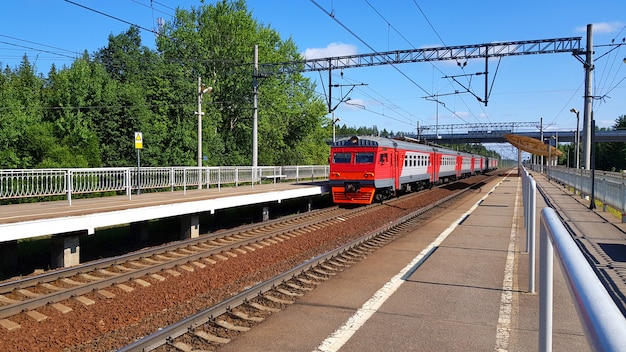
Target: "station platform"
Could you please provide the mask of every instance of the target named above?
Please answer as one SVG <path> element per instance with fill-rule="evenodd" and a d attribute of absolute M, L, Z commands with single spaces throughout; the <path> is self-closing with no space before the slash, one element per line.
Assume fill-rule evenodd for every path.
<path fill-rule="evenodd" d="M 488 183 L 443 211 L 418 230 L 408 233 L 327 281 L 279 313 L 267 318 L 264 322 L 220 348 L 219 351 L 515 351 L 536 351 L 539 343 L 539 295 L 538 274 L 535 294 L 528 291 L 528 258 L 523 217 L 521 178 L 514 171 Z M 589 347 L 559 266 L 555 265 L 554 282 L 553 351 L 590 351 Z M 597 215 L 584 211 L 585 203 L 569 204 L 562 198 L 563 188 L 549 182 L 537 174 L 539 185 L 547 184 L 546 191 L 557 205 L 566 204 L 581 215 L 570 218 L 574 222 Z M 537 213 L 548 204 L 538 194 L 536 207 Z"/>
<path fill-rule="evenodd" d="M 14 267 L 18 260 L 16 256 L 17 241 L 42 236 L 52 236 L 51 261 L 50 266 L 54 268 L 72 266 L 80 264 L 80 237 L 94 234 L 98 229 L 119 226 L 130 225 L 131 230 L 141 241 L 148 237 L 148 222 L 155 219 L 176 218 L 180 219 L 180 238 L 198 237 L 200 233 L 200 215 L 213 214 L 217 211 L 236 207 L 258 205 L 263 207 L 262 218 L 269 218 L 269 204 L 296 199 L 305 199 L 311 208 L 311 199 L 329 192 L 329 187 L 327 181 L 294 183 L 282 182 L 202 189 L 193 189 L 165 192 L 145 192 L 140 194 L 73 199 L 71 205 L 66 201 L 54 201 L 5 205 L 0 206 L 0 270 L 3 266 Z"/>

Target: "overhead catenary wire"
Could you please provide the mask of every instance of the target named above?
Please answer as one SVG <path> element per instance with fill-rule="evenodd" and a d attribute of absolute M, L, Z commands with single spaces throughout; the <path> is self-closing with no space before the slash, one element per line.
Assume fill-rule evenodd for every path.
<path fill-rule="evenodd" d="M 377 9 L 367 0 L 364 0 L 369 7 L 386 23 L 403 39 L 413 48 L 417 47 L 407 39 L 396 27 L 392 25 L 390 21 Z M 417 2 L 413 1 L 431 28 L 445 47 L 445 43 L 426 15 Z M 433 68 L 440 72 L 443 76 L 447 76 L 440 68 L 436 66 L 433 62 L 429 61 Z M 468 110 L 469 114 L 475 116 L 471 109 L 463 99 L 464 98 L 460 97 L 461 100 Z M 481 106 L 484 114 L 488 120 L 490 120 L 487 114 Z M 454 116 L 455 115 L 465 122 L 467 123 L 463 118 L 459 116 L 455 112 Z M 458 65 L 462 69 L 463 71 L 463 65 Z M 449 77 L 447 81 L 452 81 Z M 437 94 L 431 94 L 432 97 Z"/>
<path fill-rule="evenodd" d="M 317 7 L 331 18 L 349 33 L 362 43 L 374 53 L 379 53 L 374 48 L 359 36 L 344 24 L 338 20 L 334 12 L 329 12 L 320 5 L 314 0 L 309 0 Z M 413 84 L 426 94 L 430 93 L 404 72 L 398 68 L 396 64 L 391 64 L 392 67 Z M 455 112 L 448 108 L 446 108 L 449 112 L 456 116 L 463 121 L 467 123 L 464 119 Z"/>
<path fill-rule="evenodd" d="M 110 18 L 127 24 L 149 32 L 153 33 L 157 35 L 163 35 L 158 32 L 154 30 L 146 28 L 137 24 L 131 22 L 106 13 L 92 8 L 75 2 L 70 0 L 64 0 L 64 1 L 74 5 L 85 9 L 99 14 Z M 170 38 L 166 36 L 167 38 L 172 39 Z"/>
<path fill-rule="evenodd" d="M 55 52 L 48 50 L 35 48 L 35 47 L 26 46 L 18 44 L 8 42 L 4 41 L 0 41 L 0 43 L 13 46 L 31 50 L 50 54 L 58 56 L 61 56 L 73 59 L 75 59 L 77 55 L 73 56 L 68 55 L 63 53 Z"/>

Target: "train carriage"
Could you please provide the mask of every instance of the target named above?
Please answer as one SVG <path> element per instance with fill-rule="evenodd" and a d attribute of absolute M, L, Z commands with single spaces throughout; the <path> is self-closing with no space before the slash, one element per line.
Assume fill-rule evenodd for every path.
<path fill-rule="evenodd" d="M 473 155 L 401 140 L 369 136 L 356 136 L 335 141 L 331 147 L 329 180 L 334 203 L 355 204 L 369 204 L 376 201 L 381 201 L 395 195 L 400 191 L 415 191 L 430 187 L 435 184 L 465 177 L 482 172 L 488 167 L 487 160 Z"/>
<path fill-rule="evenodd" d="M 409 190 L 427 186 L 436 181 L 436 171 L 433 162 L 433 148 L 423 145 L 380 137 L 354 137 L 340 140 L 332 144 L 330 160 L 330 173 L 329 177 L 334 203 L 367 204 L 390 197 L 399 189 Z"/>

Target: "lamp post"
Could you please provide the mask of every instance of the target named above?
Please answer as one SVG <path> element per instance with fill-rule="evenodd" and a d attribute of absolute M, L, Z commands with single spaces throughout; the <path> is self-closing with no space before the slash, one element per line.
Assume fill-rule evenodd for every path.
<path fill-rule="evenodd" d="M 333 133 L 333 140 L 332 138 L 333 143 L 335 142 L 336 138 L 336 132 L 335 134 L 336 128 L 336 123 L 340 121 L 340 118 L 337 117 L 336 119 L 334 116 L 334 111 L 333 113 L 332 123 Z"/>
<path fill-rule="evenodd" d="M 202 189 L 202 158 L 202 116 L 205 114 L 202 111 L 202 100 L 203 94 L 208 93 L 212 91 L 212 87 L 207 87 L 201 83 L 201 78 L 202 77 L 198 76 L 198 80 L 197 109 L 196 113 L 198 116 L 198 132 L 197 130 L 198 144 L 197 158 L 198 164 L 198 189 Z"/>
<path fill-rule="evenodd" d="M 575 156 L 576 160 L 576 169 L 579 169 L 579 145 L 580 141 L 579 128 L 579 111 L 574 108 L 573 108 L 569 111 L 576 114 L 577 121 L 576 134 L 575 138 L 576 152 Z"/>

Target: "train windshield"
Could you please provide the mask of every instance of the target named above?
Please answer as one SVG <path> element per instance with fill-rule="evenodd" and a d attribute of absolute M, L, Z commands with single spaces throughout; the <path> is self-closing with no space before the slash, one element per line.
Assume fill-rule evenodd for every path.
<path fill-rule="evenodd" d="M 351 153 L 339 152 L 333 154 L 333 163 L 337 164 L 341 164 L 350 163 L 352 154 Z"/>
<path fill-rule="evenodd" d="M 374 153 L 372 152 L 359 152 L 361 153 L 356 153 L 355 160 L 356 163 L 373 163 L 374 161 Z"/>

